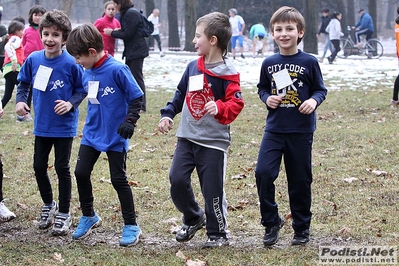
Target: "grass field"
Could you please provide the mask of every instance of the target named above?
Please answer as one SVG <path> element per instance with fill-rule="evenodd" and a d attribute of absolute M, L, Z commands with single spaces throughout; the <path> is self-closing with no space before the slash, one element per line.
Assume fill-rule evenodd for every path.
<path fill-rule="evenodd" d="M 0 148 L 6 177 L 4 181 L 5 204 L 18 215 L 15 220 L 0 225 L 0 265 L 182 265 L 196 262 L 211 265 L 316 265 L 318 261 L 318 249 L 320 245 L 334 245 L 347 246 L 396 245 L 399 241 L 398 207 L 399 167 L 399 146 L 398 109 L 389 107 L 392 87 L 377 85 L 367 90 L 350 90 L 348 86 L 336 91 L 329 91 L 326 100 L 318 110 L 318 128 L 315 134 L 313 149 L 313 214 L 310 243 L 303 247 L 292 247 L 290 243 L 293 233 L 291 223 L 284 166 L 276 183 L 276 196 L 281 216 L 285 217 L 287 222 L 281 231 L 279 242 L 272 248 L 264 248 L 262 242 L 264 229 L 260 224 L 259 207 L 254 175 L 254 169 L 265 122 L 266 110 L 256 95 L 256 88 L 245 89 L 243 93 L 246 103 L 244 110 L 231 127 L 232 142 L 228 156 L 228 165 L 225 190 L 229 204 L 229 227 L 231 234 L 231 246 L 209 250 L 200 248 L 206 239 L 205 231 L 201 230 L 190 242 L 183 244 L 176 242 L 171 232 L 180 226 L 181 217 L 170 199 L 168 173 L 176 140 L 175 135 L 179 117 L 175 121 L 176 126 L 169 135 L 162 135 L 156 131 L 159 118 L 159 110 L 173 95 L 173 91 L 160 89 L 147 91 L 148 112 L 142 115 L 130 144 L 127 163 L 129 180 L 133 189 L 139 224 L 143 232 L 143 238 L 137 246 L 123 249 L 118 244 L 123 224 L 117 196 L 110 183 L 106 155 L 102 154 L 96 165 L 92 176 L 96 210 L 103 219 L 103 225 L 82 241 L 73 241 L 70 234 L 64 237 L 52 237 L 50 231 L 39 231 L 37 222 L 42 203 L 38 191 L 32 167 L 33 149 L 32 123 L 16 123 L 12 102 L 5 108 L 6 114 L 0 121 Z M 81 214 L 74 179 L 71 212 L 74 230 Z M 56 196 L 58 187 L 52 157 L 49 163 L 49 171 Z M 74 140 L 71 163 L 72 173 L 75 167 L 80 138 Z M 193 181 L 198 201 L 203 203 L 195 173 Z M 80 132 L 83 126 L 86 102 L 81 107 Z M 393 80 L 384 80 L 385 83 L 393 84 Z"/>

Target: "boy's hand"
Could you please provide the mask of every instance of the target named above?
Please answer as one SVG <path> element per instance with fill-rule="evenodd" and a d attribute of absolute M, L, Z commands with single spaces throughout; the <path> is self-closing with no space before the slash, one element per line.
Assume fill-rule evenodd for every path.
<path fill-rule="evenodd" d="M 1 107 L 0 110 L 0 118 L 4 115 L 4 111 Z"/>
<path fill-rule="evenodd" d="M 17 63 L 12 63 L 12 72 L 15 72 L 17 69 Z"/>
<path fill-rule="evenodd" d="M 266 105 L 271 108 L 274 109 L 276 109 L 278 107 L 282 100 L 282 96 L 272 95 L 268 97 L 266 101 Z"/>
<path fill-rule="evenodd" d="M 161 120 L 158 125 L 158 129 L 161 133 L 165 134 L 169 132 L 173 127 L 173 121 L 170 120 L 166 118 L 165 118 L 161 119 Z"/>
<path fill-rule="evenodd" d="M 299 108 L 299 112 L 303 114 L 311 114 L 315 109 L 317 105 L 317 101 L 315 99 L 311 98 L 303 102 Z"/>
<path fill-rule="evenodd" d="M 72 104 L 69 102 L 68 102 L 61 100 L 56 100 L 56 106 L 54 108 L 55 113 L 59 115 L 62 115 L 70 111 L 72 107 Z"/>
<path fill-rule="evenodd" d="M 16 112 L 19 116 L 23 116 L 26 115 L 27 112 L 31 110 L 30 109 L 26 103 L 22 102 L 18 102 L 16 105 Z"/>
<path fill-rule="evenodd" d="M 129 139 L 133 136 L 134 132 L 135 124 L 128 120 L 122 122 L 119 127 L 117 131 L 117 132 L 121 137 L 125 139 Z"/>
<path fill-rule="evenodd" d="M 205 109 L 209 114 L 214 115 L 214 116 L 218 114 L 218 109 L 216 103 L 214 101 L 210 101 L 205 104 Z"/>

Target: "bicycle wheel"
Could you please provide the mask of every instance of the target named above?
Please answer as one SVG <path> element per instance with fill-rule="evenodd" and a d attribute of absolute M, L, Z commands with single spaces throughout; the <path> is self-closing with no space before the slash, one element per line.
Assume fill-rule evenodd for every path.
<path fill-rule="evenodd" d="M 376 59 L 382 56 L 383 52 L 383 47 L 381 43 L 378 40 L 374 39 L 370 39 L 366 44 L 365 48 L 366 50 L 365 52 L 368 58 L 372 59 Z"/>
<path fill-rule="evenodd" d="M 340 44 L 340 48 L 342 49 L 338 52 L 337 57 L 340 58 L 347 58 L 350 54 L 351 56 L 353 44 L 349 39 L 341 39 Z"/>

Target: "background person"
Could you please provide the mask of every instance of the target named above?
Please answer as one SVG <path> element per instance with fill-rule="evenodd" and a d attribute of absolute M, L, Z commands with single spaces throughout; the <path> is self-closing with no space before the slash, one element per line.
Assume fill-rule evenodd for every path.
<path fill-rule="evenodd" d="M 243 44 L 244 38 L 243 33 L 245 29 L 245 22 L 243 18 L 239 15 L 237 15 L 237 9 L 233 8 L 232 7 L 229 11 L 229 16 L 230 16 L 229 20 L 232 27 L 231 47 L 233 58 L 234 59 L 235 59 L 236 51 L 236 44 L 238 40 L 241 54 L 241 58 L 246 58 L 243 54 L 244 50 L 244 42 Z"/>
<path fill-rule="evenodd" d="M 9 39 L 5 46 L 5 57 L 3 67 L 3 75 L 5 79 L 5 86 L 4 95 L 1 101 L 2 107 L 4 108 L 10 100 L 12 96 L 14 89 L 18 84 L 17 78 L 21 67 L 24 61 L 24 54 L 23 50 L 22 39 L 23 33 L 25 26 L 22 22 L 16 20 L 12 20 L 8 27 L 8 31 Z M 27 116 L 27 112 L 23 115 Z"/>
<path fill-rule="evenodd" d="M 360 47 L 361 46 L 360 41 L 360 36 L 362 35 L 366 35 L 366 38 L 367 42 L 370 38 L 371 40 L 372 35 L 374 32 L 374 28 L 373 21 L 370 15 L 362 9 L 360 9 L 358 13 L 360 18 L 353 28 L 355 28 L 356 29 L 355 34 L 355 41 L 358 47 Z"/>
<path fill-rule="evenodd" d="M 138 28 L 143 27 L 143 23 L 140 12 L 135 9 L 134 8 L 131 0 L 113 0 L 116 9 L 120 14 L 120 19 L 121 29 L 115 30 L 108 28 L 104 29 L 104 33 L 113 37 L 116 38 L 122 39 L 124 43 L 124 50 L 122 56 L 125 60 L 125 64 L 128 65 L 134 77 L 144 94 L 141 110 L 142 112 L 146 112 L 147 108 L 146 103 L 146 91 L 143 73 L 143 66 L 144 58 L 149 55 L 148 47 L 146 39 L 141 34 L 138 30 Z"/>
<path fill-rule="evenodd" d="M 255 58 L 257 53 L 256 49 L 258 41 L 261 41 L 262 43 L 261 54 L 263 57 L 266 50 L 266 39 L 267 33 L 265 27 L 264 27 L 262 22 L 259 23 L 254 25 L 253 25 L 250 30 L 250 37 L 252 40 L 252 48 L 253 58 Z"/>
<path fill-rule="evenodd" d="M 337 54 L 340 50 L 340 38 L 344 35 L 342 31 L 340 20 L 342 19 L 342 14 L 338 12 L 334 12 L 331 18 L 330 22 L 327 27 L 326 30 L 329 34 L 329 38 L 332 43 L 334 47 L 334 51 L 333 52 L 328 58 L 329 64 L 333 64 L 333 62 Z"/>
<path fill-rule="evenodd" d="M 399 105 L 398 92 L 399 94 L 399 74 L 395 79 L 393 91 L 393 96 L 390 103 L 391 103 L 392 106 L 396 106 Z M 397 9 L 397 16 L 395 20 L 395 30 L 396 48 L 396 52 L 398 60 L 399 62 L 399 6 Z"/>
<path fill-rule="evenodd" d="M 43 6 L 39 5 L 34 5 L 29 11 L 28 16 L 28 20 L 29 26 L 24 30 L 24 34 L 22 38 L 22 44 L 24 48 L 24 61 L 32 52 L 44 49 L 41 39 L 40 33 L 38 28 L 41 19 L 46 10 Z M 32 121 L 32 117 L 29 111 L 25 116 L 17 116 L 18 121 L 25 122 Z M 28 96 L 27 103 L 30 109 L 32 100 L 32 88 L 31 88 Z"/>
<path fill-rule="evenodd" d="M 158 46 L 159 52 L 161 57 L 165 56 L 164 52 L 162 50 L 161 41 L 159 31 L 159 29 L 161 25 L 159 22 L 159 13 L 160 13 L 159 9 L 154 9 L 152 13 L 149 15 L 148 20 L 152 22 L 154 25 L 154 30 L 150 37 L 148 39 L 148 45 L 150 50 L 154 50 L 154 40 L 156 41 Z"/>
<path fill-rule="evenodd" d="M 7 222 L 17 217 L 16 216 L 16 215 L 7 208 L 4 203 L 3 192 L 3 180 L 4 176 L 3 171 L 3 164 L 0 155 L 0 223 Z M 0 104 L 0 118 L 2 118 L 4 114 L 4 111 L 1 105 L 1 101 Z"/>
<path fill-rule="evenodd" d="M 104 48 L 110 55 L 114 56 L 115 51 L 116 39 L 111 36 L 104 33 L 104 29 L 107 28 L 113 29 L 113 30 L 122 28 L 121 27 L 120 22 L 115 18 L 116 10 L 115 6 L 113 1 L 109 1 L 104 4 L 104 12 L 102 17 L 98 19 L 94 22 L 94 26 L 98 29 L 102 36 L 104 44 Z"/>
<path fill-rule="evenodd" d="M 328 48 L 331 52 L 332 54 L 333 50 L 332 44 L 330 41 L 328 32 L 326 32 L 326 28 L 328 25 L 330 21 L 330 12 L 328 8 L 326 8 L 322 10 L 321 23 L 317 35 L 316 33 L 316 37 L 318 37 L 322 34 L 323 34 L 325 43 L 324 46 L 322 57 L 319 60 L 319 62 L 323 62 L 324 59 L 326 55 Z"/>

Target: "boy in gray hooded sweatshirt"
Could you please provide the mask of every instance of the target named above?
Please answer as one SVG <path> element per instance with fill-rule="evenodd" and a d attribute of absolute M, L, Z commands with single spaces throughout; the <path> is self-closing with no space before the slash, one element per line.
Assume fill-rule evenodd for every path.
<path fill-rule="evenodd" d="M 167 133 L 173 126 L 173 119 L 178 113 L 182 112 L 180 124 L 176 134 L 178 140 L 169 174 L 171 186 L 171 197 L 176 207 L 183 215 L 183 225 L 176 235 L 176 240 L 180 242 L 189 241 L 199 229 L 206 225 L 208 240 L 203 247 L 215 247 L 229 244 L 226 218 L 227 214 L 227 203 L 224 191 L 224 183 L 227 159 L 227 150 L 230 144 L 230 129 L 229 124 L 234 121 L 245 105 L 241 93 L 239 75 L 229 59 L 225 58 L 227 51 L 227 46 L 231 37 L 232 31 L 228 16 L 219 12 L 213 12 L 198 19 L 196 25 L 196 32 L 193 41 L 199 58 L 189 63 L 178 86 L 173 99 L 161 111 L 161 119 L 157 128 L 163 133 Z M 191 184 L 191 175 L 195 167 L 198 174 L 205 203 L 205 211 L 200 207 L 195 198 Z"/>

